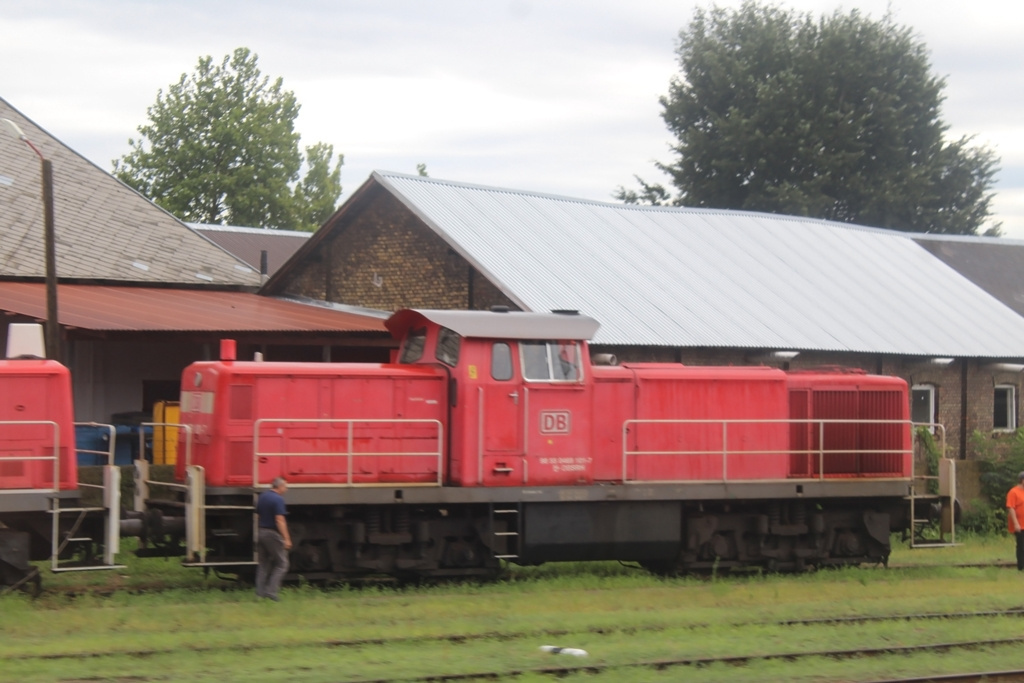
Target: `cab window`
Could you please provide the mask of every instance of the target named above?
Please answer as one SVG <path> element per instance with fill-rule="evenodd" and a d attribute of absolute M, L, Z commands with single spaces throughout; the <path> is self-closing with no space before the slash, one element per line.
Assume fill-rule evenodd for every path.
<path fill-rule="evenodd" d="M 414 363 L 418 361 L 422 358 L 424 350 L 426 337 L 426 332 L 425 328 L 419 328 L 408 331 L 404 341 L 399 359 L 399 363 L 404 364 Z"/>
<path fill-rule="evenodd" d="M 460 335 L 449 328 L 441 327 L 439 331 L 435 354 L 436 359 L 454 368 L 458 363 L 461 340 Z"/>
<path fill-rule="evenodd" d="M 502 342 L 497 342 L 492 345 L 491 368 L 491 378 L 497 381 L 505 381 L 509 380 L 513 377 L 513 373 L 511 349 L 508 343 Z"/>
<path fill-rule="evenodd" d="M 521 348 L 524 377 L 528 381 L 573 382 L 580 380 L 579 348 L 577 342 L 531 341 L 521 343 Z"/>

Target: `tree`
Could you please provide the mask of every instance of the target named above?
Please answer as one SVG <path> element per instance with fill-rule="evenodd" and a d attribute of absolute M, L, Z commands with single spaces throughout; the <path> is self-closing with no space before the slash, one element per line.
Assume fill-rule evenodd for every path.
<path fill-rule="evenodd" d="M 674 162 L 656 166 L 668 174 L 678 193 L 674 196 L 661 185 L 640 180 L 640 191 L 619 188 L 615 196 L 626 202 L 738 209 L 800 215 L 910 231 L 976 234 L 990 213 L 991 189 L 999 160 L 990 149 L 973 147 L 969 136 L 950 143 L 943 138 L 949 127 L 940 118 L 944 79 L 931 75 L 927 49 L 908 28 L 895 25 L 889 15 L 876 22 L 856 11 L 837 13 L 819 19 L 748 1 L 736 10 L 698 10 L 688 27 L 682 31 L 677 52 L 682 73 L 671 80 L 668 96 L 660 97 L 665 123 L 677 139 Z M 996 225 L 987 234 L 999 234 Z"/>
<path fill-rule="evenodd" d="M 293 127 L 300 108 L 293 93 L 283 89 L 280 77 L 273 83 L 259 71 L 256 54 L 240 47 L 216 65 L 210 56 L 200 58 L 195 71 L 158 93 L 156 102 L 147 109 L 148 122 L 138 128 L 140 138 L 128 140 L 132 150 L 114 163 L 114 175 L 184 221 L 286 229 L 315 229 L 332 211 L 341 191 L 340 178 L 341 154 L 332 171 L 333 147 L 320 143 L 306 148 L 308 172 L 297 184 L 303 159 L 299 149 L 299 135 Z"/>
<path fill-rule="evenodd" d="M 306 149 L 306 161 L 307 171 L 301 182 L 296 186 L 294 194 L 297 208 L 298 228 L 307 231 L 314 231 L 326 221 L 335 211 L 337 199 L 341 193 L 341 167 L 343 163 L 343 155 L 339 155 L 332 170 L 331 163 L 334 156 L 333 146 L 326 143 L 318 143 Z"/>

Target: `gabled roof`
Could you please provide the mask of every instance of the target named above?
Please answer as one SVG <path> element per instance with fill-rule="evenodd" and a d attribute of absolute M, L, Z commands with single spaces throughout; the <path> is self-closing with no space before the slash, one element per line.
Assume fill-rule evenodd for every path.
<path fill-rule="evenodd" d="M 63 279 L 193 285 L 259 286 L 259 273 L 208 240 L 202 238 L 178 220 L 57 140 L 0 98 L 0 119 L 11 119 L 53 165 L 57 267 L 57 276 Z M 0 243 L 0 278 L 35 278 L 44 277 L 43 218 L 40 160 L 4 121 L 0 120 Z"/>
<path fill-rule="evenodd" d="M 881 233 L 818 220 L 744 212 L 621 205 L 443 181 L 424 177 L 375 172 L 367 183 L 384 187 L 524 310 L 577 309 L 602 323 L 593 342 L 606 344 L 818 350 L 966 357 L 1024 357 L 1024 319 L 914 242 L 910 235 Z"/>
<path fill-rule="evenodd" d="M 267 273 L 272 274 L 284 264 L 311 237 L 312 233 L 292 230 L 283 230 L 189 223 L 189 227 L 237 257 L 259 273 L 261 261 L 261 252 L 267 251 Z"/>

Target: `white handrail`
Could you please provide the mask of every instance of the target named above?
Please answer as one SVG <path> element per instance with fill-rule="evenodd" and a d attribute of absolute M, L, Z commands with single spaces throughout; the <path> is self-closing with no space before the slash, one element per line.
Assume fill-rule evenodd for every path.
<path fill-rule="evenodd" d="M 701 456 L 716 455 L 722 457 L 722 473 L 720 479 L 709 478 L 678 480 L 683 481 L 729 481 L 728 459 L 730 455 L 818 455 L 818 473 L 816 477 L 786 477 L 793 482 L 802 479 L 825 479 L 825 455 L 864 454 L 912 455 L 914 448 L 890 448 L 824 449 L 826 425 L 900 425 L 909 427 L 913 424 L 908 420 L 884 419 L 836 419 L 816 418 L 794 419 L 633 419 L 623 422 L 622 481 L 627 483 L 634 480 L 629 477 L 629 459 L 644 456 Z M 659 425 L 674 426 L 697 425 L 722 425 L 721 446 L 713 449 L 696 450 L 676 449 L 662 451 L 629 449 L 630 428 L 644 425 Z M 818 427 L 818 448 L 796 449 L 791 447 L 784 449 L 769 449 L 753 446 L 746 450 L 729 450 L 729 428 L 737 425 L 778 425 Z M 645 484 L 655 480 L 644 479 Z"/>
<path fill-rule="evenodd" d="M 53 461 L 53 488 L 8 489 L 4 489 L 0 481 L 0 494 L 16 491 L 20 492 L 29 491 L 51 491 L 58 494 L 60 490 L 60 426 L 56 421 L 42 420 L 13 420 L 11 421 L 0 421 L 0 427 L 12 425 L 27 426 L 36 425 L 53 427 L 53 438 L 52 455 L 40 456 L 16 455 L 7 455 L 0 457 L 0 461 L 7 463 L 14 461 Z"/>
<path fill-rule="evenodd" d="M 105 428 L 108 432 L 108 449 L 105 451 L 86 449 L 78 449 L 76 444 L 75 454 L 77 460 L 77 454 L 82 453 L 93 455 L 107 456 L 106 457 L 108 467 L 114 465 L 116 430 L 113 425 L 104 423 L 88 422 L 75 422 L 73 426 L 100 427 Z"/>
<path fill-rule="evenodd" d="M 346 419 L 265 418 L 255 420 L 253 434 L 253 486 L 259 485 L 259 470 L 260 458 L 283 457 L 333 457 L 344 456 L 347 460 L 347 468 L 345 486 L 361 486 L 353 482 L 353 462 L 355 457 L 434 457 L 437 461 L 437 476 L 435 485 L 441 486 L 443 482 L 444 435 L 442 422 L 434 419 Z M 260 450 L 260 443 L 261 426 L 275 424 L 329 424 L 346 425 L 346 450 L 341 452 L 334 451 L 326 452 L 273 452 Z M 436 439 L 437 449 L 430 451 L 396 452 L 385 451 L 355 452 L 353 425 L 359 424 L 424 425 L 432 425 L 437 427 Z"/>
<path fill-rule="evenodd" d="M 186 466 L 191 465 L 192 446 L 193 426 L 181 423 L 159 422 L 142 422 L 139 426 L 146 426 L 183 429 L 185 432 L 185 456 Z M 145 434 L 140 431 L 140 456 L 144 460 L 144 440 Z M 154 430 L 154 439 L 156 438 Z"/>

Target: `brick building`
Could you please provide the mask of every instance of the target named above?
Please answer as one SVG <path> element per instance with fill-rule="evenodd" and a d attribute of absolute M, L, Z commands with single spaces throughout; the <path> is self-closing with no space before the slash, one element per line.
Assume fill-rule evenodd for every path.
<path fill-rule="evenodd" d="M 619 205 L 376 172 L 263 287 L 263 294 L 298 296 L 383 310 L 407 307 L 485 309 L 498 304 L 521 310 L 576 309 L 603 323 L 592 344 L 595 351 L 616 353 L 621 360 L 671 361 L 692 364 L 769 364 L 792 368 L 838 365 L 904 377 L 913 387 L 912 410 L 916 420 L 944 423 L 949 454 L 967 458 L 973 431 L 997 437 L 1019 425 L 1021 377 L 1024 359 L 1024 318 L 907 235 L 809 219 L 738 212 Z"/>

